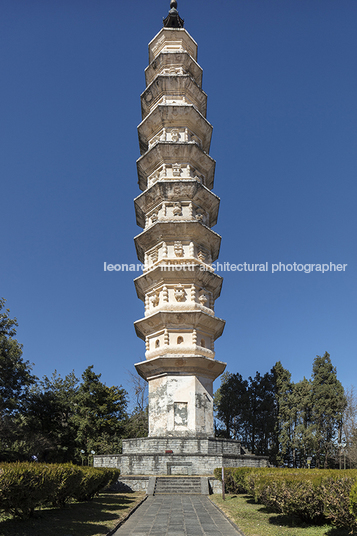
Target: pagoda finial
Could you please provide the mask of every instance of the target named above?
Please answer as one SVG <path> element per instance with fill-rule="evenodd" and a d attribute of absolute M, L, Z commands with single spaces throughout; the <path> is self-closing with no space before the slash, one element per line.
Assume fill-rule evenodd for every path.
<path fill-rule="evenodd" d="M 163 19 L 163 26 L 167 28 L 183 28 L 184 26 L 184 20 L 180 18 L 180 17 L 177 10 L 177 1 L 175 0 L 171 0 L 170 5 L 170 9 L 168 14 L 166 18 Z"/>

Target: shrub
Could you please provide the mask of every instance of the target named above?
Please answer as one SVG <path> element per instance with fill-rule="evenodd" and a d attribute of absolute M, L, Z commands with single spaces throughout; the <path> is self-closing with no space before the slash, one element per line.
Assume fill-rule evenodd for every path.
<path fill-rule="evenodd" d="M 242 468 L 237 468 L 233 470 L 233 477 L 237 493 L 247 493 L 248 490 L 247 485 L 247 478 L 253 471 L 254 473 L 255 468 L 245 467 L 240 467 Z"/>
<path fill-rule="evenodd" d="M 349 528 L 351 530 L 357 529 L 357 470 L 324 470 L 261 468 L 241 468 L 233 469 L 225 469 L 225 478 L 227 482 L 227 491 L 236 493 L 246 492 L 253 496 L 256 502 L 260 502 L 274 512 L 297 516 L 306 522 L 315 524 L 327 520 L 336 526 Z M 220 475 L 216 469 L 215 475 L 219 479 Z"/>
<path fill-rule="evenodd" d="M 227 493 L 238 494 L 243 493 L 247 493 L 248 489 L 247 490 L 246 478 L 248 474 L 257 468 L 245 467 L 241 467 L 239 468 L 224 468 L 225 490 Z M 222 477 L 222 472 L 221 468 L 214 469 L 214 477 L 221 481 Z"/>
<path fill-rule="evenodd" d="M 342 477 L 340 475 L 336 475 L 336 477 L 332 476 L 323 479 L 321 487 L 324 500 L 324 510 L 326 517 L 330 520 L 333 525 L 341 527 L 346 527 L 350 529 L 357 528 L 356 517 L 350 510 L 350 496 L 355 480 L 355 479 L 350 476 Z"/>
<path fill-rule="evenodd" d="M 54 481 L 54 487 L 53 492 L 48 502 L 53 506 L 62 506 L 72 498 L 74 493 L 81 484 L 83 472 L 80 467 L 69 464 L 56 464 L 48 466 Z"/>
<path fill-rule="evenodd" d="M 81 467 L 82 475 L 82 479 L 78 487 L 73 491 L 73 497 L 78 501 L 83 501 L 92 499 L 97 493 L 109 485 L 118 478 L 120 471 L 117 469 L 112 469 L 88 467 Z"/>
<path fill-rule="evenodd" d="M 233 493 L 231 494 L 238 493 L 234 480 L 233 475 L 233 473 L 234 469 L 232 468 L 224 468 L 224 472 L 225 490 L 228 493 Z M 214 470 L 214 475 L 218 480 L 222 481 L 222 468 L 218 468 Z"/>
<path fill-rule="evenodd" d="M 44 504 L 52 499 L 55 486 L 55 482 L 53 476 L 46 466 L 42 466 L 42 464 L 20 463 L 1 464 L 0 475 L 0 509 L 6 513 L 16 516 L 29 517 L 33 515 L 35 508 Z"/>
<path fill-rule="evenodd" d="M 291 478 L 284 480 L 282 479 L 274 481 L 273 479 L 261 487 L 260 498 L 261 502 L 275 511 L 287 515 L 293 515 L 298 517 L 308 523 L 320 523 L 324 518 L 324 504 L 318 487 L 314 486 L 313 482 Z"/>
<path fill-rule="evenodd" d="M 0 510 L 7 514 L 23 517 L 31 517 L 35 509 L 44 505 L 63 506 L 69 499 L 74 498 L 81 501 L 90 499 L 101 490 L 118 478 L 120 471 L 116 469 L 99 469 L 91 467 L 80 467 L 69 464 L 51 464 L 47 465 L 35 463 L 5 463 L 0 465 Z"/>
<path fill-rule="evenodd" d="M 354 516 L 355 520 L 356 523 L 357 521 L 357 479 L 351 489 L 349 497 L 349 509 L 350 513 Z"/>

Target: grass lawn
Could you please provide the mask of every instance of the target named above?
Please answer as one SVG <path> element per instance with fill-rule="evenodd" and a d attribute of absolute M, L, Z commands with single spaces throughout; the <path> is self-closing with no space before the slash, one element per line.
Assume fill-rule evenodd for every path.
<path fill-rule="evenodd" d="M 313 525 L 308 525 L 296 518 L 277 514 L 269 512 L 266 507 L 260 504 L 255 504 L 251 496 L 245 495 L 226 495 L 226 500 L 223 501 L 221 495 L 215 494 L 209 497 L 241 530 L 247 536 L 348 536 L 350 531 L 336 528 L 330 525 L 317 526 Z"/>
<path fill-rule="evenodd" d="M 0 518 L 0 536 L 100 536 L 105 535 L 116 526 L 123 517 L 145 497 L 144 491 L 134 493 L 102 493 L 91 501 L 79 503 L 72 503 L 64 508 L 48 508 L 36 511 L 35 517 L 27 520 L 9 519 Z"/>

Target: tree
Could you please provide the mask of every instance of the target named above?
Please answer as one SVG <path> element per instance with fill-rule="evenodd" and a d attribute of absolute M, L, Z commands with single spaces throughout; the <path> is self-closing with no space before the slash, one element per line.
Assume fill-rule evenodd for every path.
<path fill-rule="evenodd" d="M 222 375 L 220 387 L 215 394 L 214 399 L 214 405 L 217 419 L 223 423 L 225 429 L 222 431 L 222 435 L 227 438 L 242 439 L 244 436 L 243 427 L 247 405 L 247 392 L 248 382 L 238 373 L 234 374 L 226 373 Z"/>
<path fill-rule="evenodd" d="M 275 429 L 273 375 L 269 372 L 262 376 L 257 372 L 254 378 L 249 377 L 248 381 L 243 379 L 239 373 L 233 374 L 227 373 L 222 376 L 221 385 L 215 394 L 215 408 L 217 418 L 225 427 L 217 432 L 225 437 L 240 440 L 243 446 L 253 453 L 261 455 L 271 455 L 274 443 L 273 439 Z"/>
<path fill-rule="evenodd" d="M 127 393 L 123 388 L 114 386 L 108 387 L 100 381 L 101 374 L 96 375 L 93 371 L 93 366 L 89 366 L 82 375 L 82 382 L 79 387 L 75 399 L 75 413 L 73 417 L 73 421 L 77 429 L 76 437 L 77 451 L 84 450 L 88 455 L 92 449 L 98 454 L 112 452 L 119 452 L 122 436 L 125 435 L 125 427 L 127 420 Z"/>
<path fill-rule="evenodd" d="M 258 455 L 270 455 L 273 448 L 273 441 L 275 426 L 275 416 L 274 375 L 271 373 L 267 373 L 262 376 L 257 372 L 255 378 L 249 377 L 247 382 L 249 382 L 247 391 L 248 401 L 244 416 L 246 432 L 246 438 L 245 443 L 252 453 Z"/>
<path fill-rule="evenodd" d="M 36 378 L 31 375 L 32 367 L 29 362 L 22 359 L 22 345 L 14 338 L 16 334 L 16 328 L 18 325 L 16 318 L 12 319 L 9 318 L 10 309 L 3 310 L 6 300 L 2 298 L 0 301 L 0 412 L 1 416 L 10 415 L 19 410 L 23 401 L 27 395 L 29 387 L 34 383 Z"/>
<path fill-rule="evenodd" d="M 147 389 L 147 382 L 142 378 L 140 376 L 129 371 L 130 381 L 132 387 L 131 391 L 133 392 L 135 398 L 136 404 L 127 421 L 125 435 L 129 438 L 146 437 L 148 434 L 148 412 Z"/>
<path fill-rule="evenodd" d="M 296 409 L 295 411 L 294 434 L 293 443 L 295 451 L 294 462 L 294 466 L 305 467 L 307 466 L 307 459 L 313 452 L 313 438 L 312 415 L 312 383 L 304 377 L 303 380 L 294 385 L 293 386 L 293 392 L 292 401 L 293 405 Z"/>
<path fill-rule="evenodd" d="M 24 402 L 28 394 L 30 386 L 35 382 L 36 378 L 31 373 L 32 368 L 29 362 L 22 359 L 22 346 L 14 337 L 16 336 L 17 318 L 10 319 L 10 309 L 4 309 L 6 300 L 2 298 L 0 301 L 0 457 L 4 459 L 8 459 L 9 451 L 10 447 L 17 437 L 21 432 L 18 420 Z"/>
<path fill-rule="evenodd" d="M 25 417 L 28 447 L 32 449 L 40 459 L 59 463 L 74 460 L 76 448 L 75 440 L 77 431 L 73 419 L 75 407 L 75 401 L 78 390 L 78 380 L 73 371 L 63 378 L 55 370 L 50 379 L 46 376 L 32 388 L 27 401 Z"/>
<path fill-rule="evenodd" d="M 344 455 L 346 451 L 347 455 L 347 459 L 350 467 L 357 467 L 357 395 L 353 386 L 345 389 L 346 405 L 343 417 L 342 436 L 340 443 L 345 443 L 346 445 Z M 341 457 L 341 452 L 339 454 Z"/>
<path fill-rule="evenodd" d="M 337 378 L 336 368 L 332 365 L 329 353 L 325 352 L 324 357 L 316 356 L 313 364 L 312 383 L 312 409 L 313 437 L 316 453 L 316 465 L 319 469 L 322 461 L 325 469 L 328 465 L 328 460 L 334 453 L 336 443 L 341 437 L 342 429 L 343 415 L 346 405 L 346 400 L 342 385 Z"/>
<path fill-rule="evenodd" d="M 275 456 L 275 464 L 282 465 L 289 462 L 291 431 L 291 401 L 293 385 L 291 381 L 291 374 L 286 368 L 285 370 L 279 360 L 274 366 L 272 370 L 272 373 L 274 377 L 275 403 L 275 446 L 274 450 Z"/>

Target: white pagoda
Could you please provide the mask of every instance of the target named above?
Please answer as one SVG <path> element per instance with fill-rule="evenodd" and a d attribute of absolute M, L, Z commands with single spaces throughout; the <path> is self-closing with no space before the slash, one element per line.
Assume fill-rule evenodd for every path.
<path fill-rule="evenodd" d="M 134 280 L 138 296 L 145 304 L 145 317 L 135 323 L 136 334 L 146 343 L 146 360 L 136 365 L 137 372 L 149 383 L 149 437 L 213 437 L 213 381 L 224 371 L 226 364 L 215 360 L 214 341 L 223 333 L 224 321 L 214 315 L 214 305 L 221 292 L 222 278 L 213 272 L 212 264 L 218 257 L 221 237 L 211 229 L 217 222 L 219 199 L 212 191 L 216 163 L 209 155 L 212 127 L 206 118 L 207 96 L 202 89 L 202 70 L 197 61 L 197 44 L 183 27 L 183 21 L 177 13 L 177 2 L 172 0 L 169 14 L 162 29 L 149 44 L 149 65 L 146 70 L 146 88 L 141 96 L 142 120 L 138 128 L 141 156 L 137 162 L 139 186 L 143 192 L 135 201 L 137 224 L 145 229 L 135 239 L 138 258 L 144 265 L 143 275 Z"/>
<path fill-rule="evenodd" d="M 170 10 L 162 29 L 149 44 L 149 65 L 146 70 L 146 88 L 141 96 L 142 121 L 138 127 L 141 156 L 137 162 L 139 185 L 142 192 L 135 200 L 137 224 L 144 229 L 135 239 L 138 258 L 144 265 L 143 274 L 135 280 L 137 295 L 145 304 L 145 317 L 135 322 L 136 333 L 146 344 L 146 359 L 135 365 L 137 372 L 149 383 L 149 436 L 144 438 L 123 439 L 123 454 L 94 455 L 94 466 L 120 466 L 122 484 L 133 489 L 151 489 L 158 475 L 212 475 L 215 468 L 225 466 L 229 467 L 266 465 L 268 459 L 245 453 L 239 441 L 214 437 L 213 406 L 213 381 L 224 371 L 226 364 L 215 359 L 214 342 L 223 333 L 224 321 L 215 316 L 214 305 L 221 292 L 222 278 L 215 273 L 212 264 L 218 257 L 221 237 L 211 229 L 217 222 L 219 199 L 212 191 L 216 163 L 209 155 L 212 127 L 206 118 L 207 96 L 202 89 L 202 70 L 197 61 L 197 44 L 183 27 L 184 23 L 177 12 L 177 1 L 171 0 Z M 213 487 L 215 478 L 209 477 Z"/>

